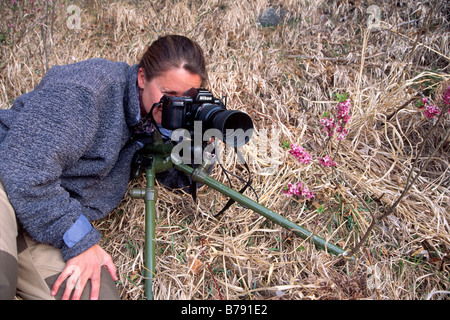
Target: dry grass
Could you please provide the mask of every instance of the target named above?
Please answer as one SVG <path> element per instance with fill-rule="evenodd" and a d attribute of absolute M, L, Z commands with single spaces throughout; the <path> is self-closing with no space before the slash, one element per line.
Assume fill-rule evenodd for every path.
<path fill-rule="evenodd" d="M 210 89 L 218 95 L 228 94 L 229 107 L 248 111 L 254 119 L 256 130 L 252 143 L 244 149 L 252 170 L 253 184 L 262 204 L 348 250 L 357 244 L 372 220 L 370 210 L 378 214 L 393 203 L 403 190 L 418 149 L 430 124 L 414 105 L 415 101 L 396 111 L 421 90 L 439 102 L 438 87 L 449 81 L 449 5 L 435 0 L 431 6 L 409 1 L 376 1 L 382 12 L 380 28 L 368 29 L 366 25 L 370 15 L 368 8 L 375 1 L 308 1 L 280 0 L 228 1 L 224 0 L 140 2 L 91 0 L 73 2 L 81 8 L 81 30 L 70 30 L 65 26 L 66 4 L 58 5 L 52 41 L 49 27 L 46 34 L 30 22 L 22 34 L 13 30 L 1 44 L 0 87 L 1 107 L 6 108 L 19 95 L 33 89 L 45 72 L 47 56 L 49 65 L 65 64 L 93 57 L 101 57 L 134 64 L 157 34 L 181 33 L 197 40 L 205 50 L 210 74 Z M 379 222 L 353 262 L 343 262 L 239 205 L 233 205 L 219 220 L 211 216 L 226 201 L 216 192 L 204 187 L 199 190 L 199 204 L 194 204 L 189 196 L 160 188 L 158 203 L 156 276 L 153 289 L 157 299 L 448 299 L 450 242 L 449 233 L 449 141 L 437 153 L 393 214 Z M 144 207 L 142 201 L 132 199 L 127 196 L 116 210 L 96 225 L 104 234 L 103 245 L 112 255 L 119 270 L 121 295 L 125 299 L 143 299 Z M 299 165 L 281 147 L 282 140 L 303 145 L 315 157 L 336 152 L 338 144 L 334 139 L 327 143 L 319 124 L 319 117 L 334 106 L 332 94 L 347 92 L 353 105 L 349 134 L 341 143 L 336 158 L 339 164 L 335 173 L 320 171 L 316 165 Z M 287 198 L 282 191 L 284 184 L 303 180 L 317 194 L 313 202 Z M 274 3 L 287 11 L 283 25 L 264 28 L 258 24 L 257 15 Z M 449 121 L 447 116 L 437 133 L 430 139 L 418 163 L 423 162 L 442 138 Z M 2 21 L 13 16 L 7 5 L 1 4 Z M 240 166 L 231 160 L 226 166 L 240 174 Z M 215 169 L 212 176 L 221 181 L 226 181 L 220 171 Z M 144 184 L 143 178 L 130 183 L 130 187 Z M 260 148 L 267 140 L 272 144 L 265 151 Z M 44 35 L 48 54 L 44 54 Z"/>

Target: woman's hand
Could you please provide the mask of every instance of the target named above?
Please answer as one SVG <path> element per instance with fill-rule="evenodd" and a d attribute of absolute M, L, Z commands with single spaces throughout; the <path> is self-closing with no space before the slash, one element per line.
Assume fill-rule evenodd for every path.
<path fill-rule="evenodd" d="M 84 252 L 68 261 L 67 262 L 66 266 L 57 279 L 53 286 L 51 293 L 54 297 L 58 291 L 62 283 L 67 280 L 66 287 L 63 295 L 62 300 L 68 300 L 73 290 L 73 300 L 79 300 L 88 280 L 91 279 L 91 287 L 90 300 L 97 300 L 99 296 L 101 277 L 100 278 L 102 266 L 106 266 L 115 282 L 119 279 L 116 274 L 117 270 L 110 255 L 97 244 L 96 244 Z"/>

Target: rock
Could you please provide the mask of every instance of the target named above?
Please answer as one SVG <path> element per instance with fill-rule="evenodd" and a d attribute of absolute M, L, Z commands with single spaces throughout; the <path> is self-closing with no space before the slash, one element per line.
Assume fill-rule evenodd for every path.
<path fill-rule="evenodd" d="M 258 18 L 258 20 L 262 27 L 270 27 L 279 25 L 283 21 L 286 14 L 286 10 L 279 9 L 272 7 L 270 7 L 262 13 Z"/>

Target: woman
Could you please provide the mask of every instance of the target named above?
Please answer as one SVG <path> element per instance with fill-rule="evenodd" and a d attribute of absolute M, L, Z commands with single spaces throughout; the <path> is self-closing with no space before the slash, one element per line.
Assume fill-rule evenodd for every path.
<path fill-rule="evenodd" d="M 9 110 L 0 110 L 0 247 L 0 299 L 12 299 L 16 292 L 24 298 L 48 299 L 57 298 L 67 299 L 100 298 L 119 299 L 113 280 L 118 280 L 115 267 L 110 256 L 97 244 L 101 237 L 99 231 L 92 227 L 90 221 L 101 219 L 116 207 L 125 194 L 129 179 L 132 157 L 139 147 L 131 138 L 134 130 L 142 129 L 141 119 L 163 95 L 183 95 L 190 87 L 203 87 L 208 79 L 202 49 L 187 37 L 171 35 L 157 39 L 147 50 L 138 65 L 130 66 L 122 62 L 113 62 L 102 59 L 93 59 L 69 65 L 52 67 L 34 90 L 19 97 Z M 158 124 L 161 120 L 161 110 L 155 108 L 152 115 Z"/>

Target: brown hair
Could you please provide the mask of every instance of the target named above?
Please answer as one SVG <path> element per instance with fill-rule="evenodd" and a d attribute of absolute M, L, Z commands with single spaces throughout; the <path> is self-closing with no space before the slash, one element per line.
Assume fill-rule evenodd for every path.
<path fill-rule="evenodd" d="M 151 44 L 139 62 L 139 66 L 143 68 L 146 79 L 149 81 L 158 76 L 162 73 L 172 68 L 182 68 L 191 73 L 199 75 L 202 80 L 201 86 L 205 86 L 208 80 L 208 79 L 203 52 L 200 46 L 195 42 L 186 37 L 178 35 L 168 35 L 159 38 Z"/>

